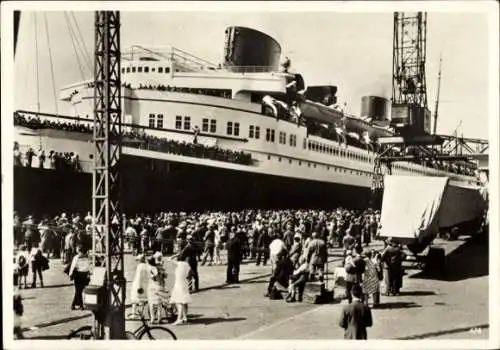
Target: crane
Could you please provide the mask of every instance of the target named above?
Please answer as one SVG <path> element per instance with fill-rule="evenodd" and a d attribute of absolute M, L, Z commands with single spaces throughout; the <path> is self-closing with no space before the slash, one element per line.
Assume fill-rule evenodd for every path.
<path fill-rule="evenodd" d="M 442 70 L 441 72 L 442 66 L 442 55 L 440 58 L 439 65 L 438 80 L 437 95 L 435 105 L 434 115 L 434 119 L 433 134 L 436 135 L 437 123 L 438 116 L 438 112 L 440 93 L 441 78 Z"/>
<path fill-rule="evenodd" d="M 426 73 L 425 67 L 426 63 L 427 21 L 427 14 L 422 12 L 412 13 L 394 12 L 393 52 L 393 72 L 392 95 L 392 124 L 401 133 L 413 135 L 430 133 L 431 129 L 430 125 L 431 119 L 430 112 L 427 107 L 427 96 Z"/>

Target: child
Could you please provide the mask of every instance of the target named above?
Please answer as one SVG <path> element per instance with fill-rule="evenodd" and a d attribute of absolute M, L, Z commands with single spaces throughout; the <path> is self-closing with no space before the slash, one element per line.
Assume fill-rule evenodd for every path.
<path fill-rule="evenodd" d="M 27 277 L 29 268 L 28 259 L 29 254 L 27 250 L 26 246 L 21 246 L 20 249 L 16 258 L 17 278 L 18 278 L 17 283 L 17 284 L 21 289 L 22 287 L 22 282 L 24 278 L 24 287 L 26 290 L 27 286 Z"/>

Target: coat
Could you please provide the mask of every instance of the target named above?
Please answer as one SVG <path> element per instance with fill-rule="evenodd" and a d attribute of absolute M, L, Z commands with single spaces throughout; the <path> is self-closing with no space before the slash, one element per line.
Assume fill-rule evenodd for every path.
<path fill-rule="evenodd" d="M 308 260 L 311 264 L 316 265 L 323 265 L 326 263 L 328 255 L 326 243 L 321 239 L 314 239 L 312 240 L 311 240 L 308 246 Z"/>
<path fill-rule="evenodd" d="M 345 330 L 344 335 L 344 339 L 367 339 L 367 327 L 371 327 L 373 323 L 371 309 L 360 300 L 355 299 L 351 304 L 344 305 L 343 309 L 340 316 L 339 322 L 339 326 Z"/>

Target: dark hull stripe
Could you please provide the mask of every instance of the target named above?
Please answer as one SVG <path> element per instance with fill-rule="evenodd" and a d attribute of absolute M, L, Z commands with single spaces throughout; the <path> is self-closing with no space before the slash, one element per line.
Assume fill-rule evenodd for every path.
<path fill-rule="evenodd" d="M 312 208 L 331 209 L 341 206 L 356 209 L 362 209 L 367 207 L 370 195 L 370 189 L 361 187 L 296 179 L 209 167 L 165 161 L 160 161 L 127 156 L 123 156 L 123 161 L 127 171 L 122 174 L 122 206 L 127 213 L 146 212 L 155 212 L 171 210 L 236 210 L 250 208 L 286 209 L 291 208 Z M 83 173 L 64 173 L 59 171 L 16 167 L 14 173 L 14 208 L 22 213 L 32 213 L 36 215 L 66 212 L 86 212 L 91 209 L 92 175 Z"/>

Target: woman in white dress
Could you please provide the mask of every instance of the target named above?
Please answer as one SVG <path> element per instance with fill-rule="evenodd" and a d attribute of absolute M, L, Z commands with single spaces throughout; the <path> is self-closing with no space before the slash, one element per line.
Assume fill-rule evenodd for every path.
<path fill-rule="evenodd" d="M 136 316 L 136 309 L 138 304 L 148 302 L 146 290 L 148 290 L 149 274 L 148 266 L 145 262 L 145 256 L 141 254 L 136 257 L 139 262 L 137 266 L 132 284 L 131 291 L 132 314 Z"/>
<path fill-rule="evenodd" d="M 160 323 L 161 319 L 161 310 L 160 306 L 161 300 L 159 293 L 161 292 L 160 275 L 158 268 L 156 266 L 156 261 L 154 257 L 151 257 L 148 261 L 148 269 L 149 279 L 147 293 L 147 298 L 149 306 L 151 318 L 151 323 L 153 324 L 157 322 Z"/>
<path fill-rule="evenodd" d="M 189 292 L 188 277 L 190 272 L 190 268 L 189 264 L 185 261 L 181 261 L 177 260 L 177 266 L 175 272 L 175 280 L 173 288 L 171 293 L 171 297 L 170 302 L 176 304 L 178 312 L 177 311 L 178 316 L 176 321 L 172 324 L 176 325 L 188 322 L 187 321 L 187 316 L 188 304 L 193 300 Z"/>

